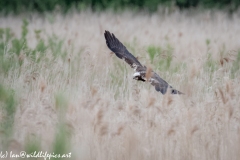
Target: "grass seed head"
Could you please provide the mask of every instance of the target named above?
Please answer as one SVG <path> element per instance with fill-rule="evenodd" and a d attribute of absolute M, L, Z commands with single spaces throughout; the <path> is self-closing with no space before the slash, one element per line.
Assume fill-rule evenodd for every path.
<path fill-rule="evenodd" d="M 43 93 L 47 86 L 46 85 L 45 81 L 43 79 L 40 83 L 40 89 L 42 93 Z"/>
<path fill-rule="evenodd" d="M 149 107 L 153 106 L 156 100 L 154 97 L 150 97 L 149 100 L 147 107 Z"/>
<path fill-rule="evenodd" d="M 191 135 L 194 135 L 199 129 L 199 127 L 198 126 L 194 126 L 191 131 Z"/>
<path fill-rule="evenodd" d="M 100 128 L 100 133 L 99 131 L 100 136 L 104 136 L 104 135 L 108 134 L 108 125 L 106 124 L 102 125 Z"/>
<path fill-rule="evenodd" d="M 167 135 L 170 136 L 174 134 L 175 132 L 176 131 L 172 128 L 168 130 Z"/>
<path fill-rule="evenodd" d="M 220 87 L 219 89 L 220 97 L 223 103 L 226 104 L 227 100 L 227 99 L 224 94 L 224 93 Z"/>

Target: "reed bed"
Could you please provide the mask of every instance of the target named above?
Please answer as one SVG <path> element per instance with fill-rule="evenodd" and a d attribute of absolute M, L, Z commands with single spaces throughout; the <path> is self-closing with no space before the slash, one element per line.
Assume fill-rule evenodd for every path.
<path fill-rule="evenodd" d="M 0 72 L 1 85 L 0 90 L 1 121 L 5 124 L 1 128 L 1 149 L 18 152 L 25 149 L 29 153 L 35 150 L 59 153 L 72 153 L 71 159 L 100 159 L 104 160 L 111 159 L 119 160 L 126 159 L 146 160 L 153 159 L 200 159 L 209 159 L 213 160 L 226 159 L 240 159 L 240 71 L 240 40 L 240 17 L 238 13 L 234 13 L 231 17 L 223 12 L 209 11 L 198 13 L 192 11 L 165 13 L 159 12 L 151 15 L 144 13 L 135 13 L 127 11 L 118 14 L 110 12 L 93 13 L 89 11 L 78 13 L 72 13 L 64 16 L 57 13 L 48 14 L 41 16 L 36 14 L 0 17 L 0 28 L 9 28 L 12 39 L 20 39 L 21 44 L 19 50 L 14 50 L 14 43 L 6 39 L 5 29 L 2 39 L 2 64 L 9 66 Z M 155 90 L 149 83 L 138 82 L 132 79 L 133 70 L 124 62 L 119 59 L 107 48 L 103 34 L 106 29 L 111 32 L 123 42 L 130 52 L 137 57 L 141 63 L 151 68 L 175 88 L 185 93 L 185 95 L 163 95 Z M 14 109 L 8 112 L 7 107 L 11 100 Z M 10 114 L 11 120 L 6 120 Z"/>

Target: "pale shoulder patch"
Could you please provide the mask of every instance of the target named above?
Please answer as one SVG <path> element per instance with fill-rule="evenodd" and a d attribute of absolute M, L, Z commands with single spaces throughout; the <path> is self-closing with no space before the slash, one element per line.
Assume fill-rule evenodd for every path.
<path fill-rule="evenodd" d="M 135 72 L 133 75 L 133 77 L 135 77 L 140 76 L 140 72 Z"/>

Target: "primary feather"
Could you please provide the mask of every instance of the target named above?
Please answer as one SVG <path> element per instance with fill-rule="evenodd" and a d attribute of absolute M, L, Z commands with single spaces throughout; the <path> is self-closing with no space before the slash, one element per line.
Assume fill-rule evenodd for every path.
<path fill-rule="evenodd" d="M 109 49 L 116 54 L 117 57 L 126 61 L 130 66 L 136 70 L 138 69 L 136 68 L 143 67 L 139 61 L 129 52 L 126 48 L 114 35 L 115 34 L 111 34 L 109 31 L 105 31 L 104 35 L 106 40 L 106 43 Z"/>

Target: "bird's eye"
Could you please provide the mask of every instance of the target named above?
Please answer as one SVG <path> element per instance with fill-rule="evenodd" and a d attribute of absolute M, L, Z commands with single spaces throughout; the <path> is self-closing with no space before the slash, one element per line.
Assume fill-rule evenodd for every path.
<path fill-rule="evenodd" d="M 175 90 L 172 90 L 172 94 L 176 93 L 175 92 Z"/>

